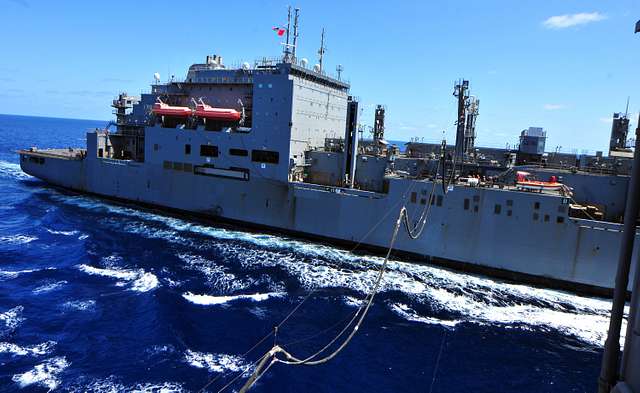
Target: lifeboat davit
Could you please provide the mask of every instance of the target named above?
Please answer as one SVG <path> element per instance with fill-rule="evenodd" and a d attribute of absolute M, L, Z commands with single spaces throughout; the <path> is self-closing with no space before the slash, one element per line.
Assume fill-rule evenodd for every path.
<path fill-rule="evenodd" d="M 202 118 L 220 121 L 237 122 L 241 119 L 241 113 L 235 109 L 221 108 L 216 108 L 208 105 L 201 101 L 196 105 L 195 115 Z"/>
<path fill-rule="evenodd" d="M 152 112 L 157 115 L 165 116 L 182 117 L 187 117 L 192 115 L 192 109 L 188 107 L 178 106 L 172 106 L 159 101 L 153 105 Z"/>
<path fill-rule="evenodd" d="M 564 188 L 563 184 L 558 182 L 556 176 L 551 176 L 549 181 L 544 181 L 529 179 L 530 173 L 522 171 L 518 171 L 516 174 L 516 186 L 523 189 L 539 191 L 556 191 L 560 190 Z"/>

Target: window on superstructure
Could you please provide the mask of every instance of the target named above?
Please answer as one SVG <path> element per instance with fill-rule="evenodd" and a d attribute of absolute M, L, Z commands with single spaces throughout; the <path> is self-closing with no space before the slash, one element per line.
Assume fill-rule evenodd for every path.
<path fill-rule="evenodd" d="M 416 203 L 417 201 L 417 194 L 416 192 L 412 192 L 411 195 L 411 199 L 410 197 L 411 203 Z"/>
<path fill-rule="evenodd" d="M 180 162 L 173 162 L 173 169 L 175 170 L 182 171 L 183 169 L 183 164 Z"/>
<path fill-rule="evenodd" d="M 564 217 L 562 216 L 558 216 L 556 222 L 560 224 L 563 223 L 564 223 Z"/>
<path fill-rule="evenodd" d="M 163 164 L 163 168 L 166 169 L 171 169 L 172 167 L 172 163 L 169 161 L 164 161 Z"/>
<path fill-rule="evenodd" d="M 534 205 L 534 209 L 538 210 L 540 207 L 540 202 L 535 202 Z"/>
<path fill-rule="evenodd" d="M 274 151 L 260 150 L 252 150 L 252 161 L 255 162 L 267 163 L 274 164 L 278 164 L 279 160 L 279 153 Z"/>
<path fill-rule="evenodd" d="M 241 156 L 245 157 L 248 156 L 248 151 L 245 149 L 230 148 L 229 150 L 229 154 L 235 156 Z"/>
<path fill-rule="evenodd" d="M 501 205 L 499 204 L 495 204 L 494 209 L 494 214 L 498 215 L 501 214 Z"/>
<path fill-rule="evenodd" d="M 191 172 L 193 171 L 191 163 L 184 163 L 183 166 L 183 171 L 186 172 Z"/>
<path fill-rule="evenodd" d="M 464 201 L 464 210 L 469 210 L 470 204 L 470 200 L 467 198 L 465 198 Z"/>
<path fill-rule="evenodd" d="M 185 149 L 184 147 L 185 155 L 190 155 L 191 153 L 191 145 L 189 144 L 185 144 Z"/>
<path fill-rule="evenodd" d="M 201 145 L 200 150 L 200 155 L 206 157 L 218 157 L 218 147 L 213 145 Z"/>

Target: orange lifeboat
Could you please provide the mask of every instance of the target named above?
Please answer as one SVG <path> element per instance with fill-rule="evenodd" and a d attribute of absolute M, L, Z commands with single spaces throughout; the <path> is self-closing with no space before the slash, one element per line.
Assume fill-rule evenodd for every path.
<path fill-rule="evenodd" d="M 564 188 L 563 184 L 558 182 L 556 176 L 551 176 L 549 181 L 542 181 L 529 178 L 530 172 L 518 171 L 516 174 L 516 186 L 519 188 L 534 191 L 541 191 L 545 190 L 550 191 L 555 191 L 560 190 Z"/>
<path fill-rule="evenodd" d="M 201 100 L 196 106 L 195 115 L 202 118 L 220 121 L 237 122 L 242 118 L 241 113 L 234 109 L 221 108 L 217 108 L 210 106 L 206 104 Z"/>
<path fill-rule="evenodd" d="M 152 111 L 154 114 L 164 116 L 183 117 L 187 117 L 192 115 L 192 111 L 189 107 L 177 106 L 172 106 L 164 103 L 159 100 L 153 106 Z"/>

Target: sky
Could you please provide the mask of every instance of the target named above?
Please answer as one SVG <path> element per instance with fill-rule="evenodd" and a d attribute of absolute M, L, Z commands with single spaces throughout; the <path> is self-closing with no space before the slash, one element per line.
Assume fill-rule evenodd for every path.
<path fill-rule="evenodd" d="M 110 102 L 121 90 L 136 95 L 148 90 L 156 71 L 164 81 L 171 75 L 183 78 L 190 64 L 203 62 L 207 54 L 220 54 L 228 65 L 281 55 L 281 40 L 271 29 L 286 22 L 287 5 L 301 8 L 298 57 L 308 57 L 310 65 L 316 63 L 321 29 L 326 28 L 325 70 L 333 71 L 339 63 L 344 69 L 342 76 L 351 82 L 351 94 L 359 98 L 362 107 L 361 122 L 372 125 L 374 105 L 383 104 L 387 109 L 387 139 L 436 141 L 455 138 L 456 101 L 452 94 L 454 82 L 461 78 L 470 80 L 471 93 L 480 99 L 477 146 L 503 147 L 516 144 L 520 131 L 533 125 L 547 129 L 547 151 L 588 152 L 608 149 L 612 113 L 624 111 L 629 96 L 633 129 L 640 106 L 640 34 L 633 34 L 634 24 L 640 17 L 640 0 L 594 1 L 561 0 L 369 1 L 328 0 L 318 1 L 154 1 L 66 1 L 0 0 L 0 113 L 105 120 L 112 119 Z"/>

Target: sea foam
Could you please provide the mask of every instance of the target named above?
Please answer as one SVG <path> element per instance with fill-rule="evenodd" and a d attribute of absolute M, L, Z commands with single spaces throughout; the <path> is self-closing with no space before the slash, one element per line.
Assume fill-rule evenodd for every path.
<path fill-rule="evenodd" d="M 255 302 L 264 301 L 271 297 L 280 297 L 285 295 L 282 293 L 261 293 L 241 295 L 225 296 L 199 295 L 188 292 L 181 294 L 185 299 L 192 303 L 200 305 L 218 305 L 241 300 L 251 300 Z"/>
<path fill-rule="evenodd" d="M 63 370 L 67 368 L 70 364 L 65 357 L 55 357 L 45 361 L 42 363 L 37 365 L 32 369 L 24 373 L 14 375 L 11 379 L 15 382 L 22 388 L 35 384 L 49 389 L 50 391 L 56 389 L 60 383 L 58 376 Z"/>

